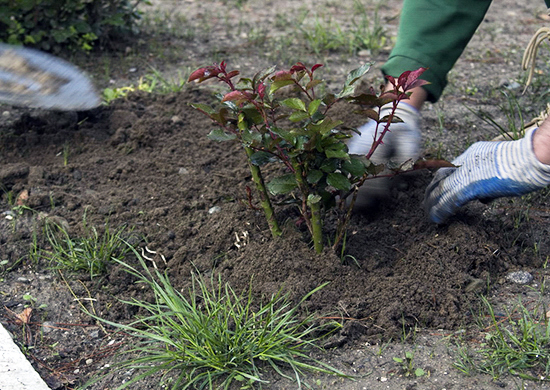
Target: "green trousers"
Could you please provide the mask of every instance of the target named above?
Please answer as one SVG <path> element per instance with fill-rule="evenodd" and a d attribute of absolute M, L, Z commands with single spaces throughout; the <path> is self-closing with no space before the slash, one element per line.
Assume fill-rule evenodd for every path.
<path fill-rule="evenodd" d="M 490 5 L 493 0 L 404 0 L 396 44 L 387 61 L 382 68 L 383 73 L 396 77 L 405 71 L 418 69 L 420 67 L 428 67 L 427 71 L 421 77 L 431 83 L 424 88 L 428 91 L 428 100 L 434 102 L 439 99 L 447 82 L 447 75 L 456 62 L 482 21 Z M 545 0 L 548 6 L 550 0 Z"/>

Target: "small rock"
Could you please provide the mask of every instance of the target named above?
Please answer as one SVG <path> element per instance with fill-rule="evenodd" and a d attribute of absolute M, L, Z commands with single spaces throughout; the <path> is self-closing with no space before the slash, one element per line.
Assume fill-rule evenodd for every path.
<path fill-rule="evenodd" d="M 87 359 L 85 363 L 87 364 L 85 365 L 91 365 L 93 363 L 93 359 L 89 358 L 90 359 Z"/>
<path fill-rule="evenodd" d="M 25 283 L 29 283 L 31 281 L 27 278 L 23 277 L 18 277 L 17 280 L 19 282 Z"/>
<path fill-rule="evenodd" d="M 520 284 L 526 284 L 530 283 L 533 279 L 533 275 L 528 272 L 524 271 L 515 271 L 517 272 L 512 272 L 507 275 L 506 275 L 505 279 L 513 283 Z"/>
<path fill-rule="evenodd" d="M 188 169 L 184 167 L 180 167 L 178 171 L 178 174 L 182 175 L 186 175 L 189 174 L 189 170 Z"/>
<path fill-rule="evenodd" d="M 43 333 L 47 333 L 51 332 L 54 328 L 54 323 L 49 321 L 46 321 L 42 323 L 42 329 Z"/>
<path fill-rule="evenodd" d="M 215 207 L 211 207 L 208 211 L 209 214 L 213 214 L 221 211 L 221 207 L 217 206 L 213 206 Z"/>
<path fill-rule="evenodd" d="M 3 117 L 8 117 L 12 114 L 8 111 L 3 111 L 2 114 Z"/>
<path fill-rule="evenodd" d="M 180 116 L 174 115 L 171 119 L 172 123 L 176 124 L 180 124 L 184 122 L 183 121 Z"/>

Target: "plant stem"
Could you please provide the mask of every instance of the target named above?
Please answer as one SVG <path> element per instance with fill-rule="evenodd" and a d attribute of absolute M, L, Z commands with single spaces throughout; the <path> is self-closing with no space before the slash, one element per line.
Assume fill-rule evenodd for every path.
<path fill-rule="evenodd" d="M 248 158 L 248 163 L 252 176 L 254 182 L 257 190 L 260 196 L 260 202 L 263 209 L 269 227 L 272 235 L 275 238 L 279 237 L 282 233 L 282 232 L 275 217 L 275 214 L 259 167 L 255 165 L 251 162 L 250 158 L 254 152 L 252 148 L 245 146 L 244 148 Z"/>
<path fill-rule="evenodd" d="M 292 167 L 293 167 L 297 184 L 302 194 L 303 203 L 301 212 L 311 234 L 314 245 L 315 251 L 320 254 L 323 250 L 323 236 L 322 234 L 323 228 L 320 209 L 321 197 L 310 193 L 309 188 L 305 180 L 301 164 L 296 158 L 291 158 Z M 311 213 L 311 217 L 308 216 L 308 208 Z"/>
<path fill-rule="evenodd" d="M 311 217 L 312 237 L 315 251 L 320 254 L 323 250 L 324 246 L 323 247 L 322 224 L 321 213 L 320 209 L 321 197 L 318 195 L 309 195 L 308 198 L 307 203 L 311 211 Z"/>

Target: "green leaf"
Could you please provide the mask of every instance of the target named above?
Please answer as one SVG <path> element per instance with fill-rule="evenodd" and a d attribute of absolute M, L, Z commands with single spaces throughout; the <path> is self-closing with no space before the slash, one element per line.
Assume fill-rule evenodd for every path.
<path fill-rule="evenodd" d="M 270 93 L 274 93 L 275 92 L 281 88 L 295 83 L 294 82 L 292 79 L 285 79 L 287 80 L 282 80 L 274 81 L 271 85 L 270 89 Z"/>
<path fill-rule="evenodd" d="M 227 133 L 223 131 L 224 130 L 218 128 L 213 130 L 208 134 L 208 138 L 215 141 L 221 142 L 234 140 L 237 138 L 236 134 Z"/>
<path fill-rule="evenodd" d="M 319 203 L 322 199 L 322 197 L 320 195 L 316 194 L 309 194 L 307 200 L 307 204 L 309 205 Z"/>
<path fill-rule="evenodd" d="M 301 99 L 297 98 L 289 98 L 282 101 L 281 102 L 282 105 L 292 109 L 306 112 L 306 108 L 305 104 Z"/>
<path fill-rule="evenodd" d="M 250 156 L 250 159 L 251 163 L 257 166 L 261 166 L 274 161 L 276 160 L 276 158 L 273 154 L 263 151 L 257 151 Z"/>
<path fill-rule="evenodd" d="M 320 99 L 316 99 L 309 103 L 308 112 L 310 116 L 312 116 L 316 113 L 322 101 Z"/>
<path fill-rule="evenodd" d="M 316 124 L 312 124 L 308 126 L 308 129 L 319 133 L 323 135 L 327 134 L 335 128 L 343 123 L 343 121 L 337 120 L 331 120 L 327 118 L 321 122 Z"/>
<path fill-rule="evenodd" d="M 274 72 L 276 68 L 276 66 L 272 66 L 272 67 L 262 70 L 254 75 L 252 82 L 252 84 L 255 88 L 258 84 L 258 83 L 263 81 L 264 80 Z"/>
<path fill-rule="evenodd" d="M 351 188 L 351 184 L 347 177 L 346 177 L 340 173 L 329 173 L 327 177 L 327 184 L 328 184 L 337 189 L 347 191 Z"/>
<path fill-rule="evenodd" d="M 350 72 L 348 75 L 343 88 L 341 92 L 335 96 L 338 98 L 342 98 L 350 95 L 354 93 L 355 89 L 355 82 L 357 81 L 370 69 L 371 63 L 366 63 L 360 67 Z"/>
<path fill-rule="evenodd" d="M 334 159 L 327 159 L 320 167 L 321 171 L 329 173 L 330 172 L 334 172 L 337 168 L 337 166 L 338 160 Z"/>
<path fill-rule="evenodd" d="M 352 176 L 358 177 L 362 176 L 366 172 L 366 168 L 364 164 L 358 159 L 354 158 L 350 158 L 349 160 L 343 162 L 342 167 L 345 171 L 349 172 Z"/>
<path fill-rule="evenodd" d="M 251 145 L 256 142 L 256 143 L 260 143 L 262 139 L 262 135 L 259 133 L 255 131 L 251 131 L 250 129 L 246 128 L 241 133 L 241 137 L 244 143 Z"/>
<path fill-rule="evenodd" d="M 288 174 L 281 176 L 277 177 L 272 180 L 266 185 L 271 194 L 275 195 L 282 194 L 286 194 L 290 192 L 297 187 L 296 180 L 294 174 Z"/>
<path fill-rule="evenodd" d="M 309 118 L 309 114 L 307 112 L 299 111 L 295 111 L 289 116 L 289 120 L 293 122 L 299 122 L 305 120 Z"/>
<path fill-rule="evenodd" d="M 350 159 L 346 146 L 342 143 L 337 143 L 332 145 L 331 145 L 324 150 L 325 154 L 328 158 L 335 158 L 344 160 L 348 160 Z"/>
<path fill-rule="evenodd" d="M 307 177 L 306 179 L 308 183 L 313 184 L 317 183 L 323 176 L 323 172 L 319 170 L 310 170 L 307 175 Z"/>
<path fill-rule="evenodd" d="M 198 110 L 207 113 L 205 114 L 211 115 L 215 114 L 215 110 L 210 106 L 206 104 L 197 103 L 195 104 L 191 104 L 191 107 Z"/>
<path fill-rule="evenodd" d="M 427 373 L 421 368 L 417 368 L 415 371 L 415 376 L 417 377 L 421 377 L 425 375 Z"/>

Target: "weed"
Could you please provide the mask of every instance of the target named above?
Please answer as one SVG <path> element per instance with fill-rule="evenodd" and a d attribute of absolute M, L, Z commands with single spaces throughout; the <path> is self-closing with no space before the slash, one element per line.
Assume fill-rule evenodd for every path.
<path fill-rule="evenodd" d="M 351 55 L 356 53 L 361 50 L 369 50 L 376 55 L 385 45 L 387 40 L 386 35 L 386 31 L 381 23 L 378 11 L 381 4 L 377 4 L 373 18 L 367 16 L 367 12 L 363 4 L 359 1 L 355 1 L 354 6 L 357 10 L 353 13 L 360 15 L 359 19 L 355 17 L 351 19 L 351 27 L 345 28 L 330 19 L 321 20 L 318 16 L 315 19 L 313 25 L 302 25 L 300 28 L 303 38 L 312 52 L 316 54 L 320 54 L 326 51 L 343 51 Z"/>
<path fill-rule="evenodd" d="M 119 388 L 125 388 L 148 376 L 162 374 L 172 389 L 218 388 L 227 390 L 234 383 L 240 383 L 241 388 L 249 388 L 256 384 L 267 383 L 262 378 L 263 370 L 270 368 L 283 377 L 297 381 L 297 388 L 301 388 L 301 377 L 304 370 L 345 375 L 326 364 L 310 358 L 305 352 L 306 348 L 315 347 L 315 339 L 311 336 L 320 330 L 312 316 L 302 319 L 298 319 L 298 306 L 325 285 L 320 286 L 306 295 L 297 306 L 293 306 L 285 295 L 278 293 L 266 303 L 255 303 L 250 289 L 239 295 L 227 284 L 222 284 L 221 280 L 208 282 L 198 275 L 192 275 L 192 286 L 186 296 L 173 287 L 168 277 L 157 270 L 150 271 L 139 253 L 135 252 L 143 271 L 118 261 L 132 275 L 151 290 L 155 297 L 153 302 L 134 300 L 124 302 L 147 314 L 128 325 L 103 321 L 137 338 L 137 345 L 127 353 L 138 353 L 139 357 L 122 362 L 117 369 L 130 367 L 138 369 L 142 372 Z M 283 367 L 289 367 L 293 374 L 289 376 L 283 372 Z"/>
<path fill-rule="evenodd" d="M 400 365 L 403 371 L 405 376 L 410 376 L 421 377 L 427 374 L 422 368 L 415 368 L 414 361 L 414 353 L 409 351 L 405 353 L 405 358 L 397 357 L 393 357 L 393 360 Z"/>
<path fill-rule="evenodd" d="M 520 301 L 512 312 L 503 317 L 496 314 L 492 305 L 486 298 L 481 297 L 485 312 L 479 315 L 487 314 L 490 322 L 489 327 L 490 331 L 486 333 L 481 348 L 474 351 L 469 351 L 463 346 L 459 345 L 459 360 L 454 364 L 457 369 L 469 374 L 472 370 L 490 375 L 495 379 L 507 373 L 517 376 L 523 379 L 539 381 L 547 381 L 550 373 L 550 324 L 543 305 L 538 305 L 530 310 Z"/>
<path fill-rule="evenodd" d="M 174 92 L 178 92 L 182 90 L 185 84 L 185 78 L 180 70 L 176 78 L 165 78 L 160 72 L 153 68 L 152 69 L 153 73 L 144 76 L 140 78 L 138 83 L 136 86 L 132 85 L 123 87 L 113 88 L 104 88 L 102 95 L 103 101 L 107 104 L 116 99 L 126 97 L 130 92 L 141 91 L 151 93 L 166 94 Z"/>
<path fill-rule="evenodd" d="M 506 104 L 499 105 L 499 109 L 505 116 L 506 120 L 506 124 L 501 124 L 496 121 L 490 113 L 481 110 L 476 111 L 466 106 L 466 108 L 484 122 L 493 127 L 504 140 L 516 140 L 522 138 L 524 135 L 524 126 L 525 128 L 524 116 L 520 105 L 514 95 L 502 90 L 502 94 L 506 100 Z"/>
<path fill-rule="evenodd" d="M 33 296 L 32 295 L 27 293 L 22 296 L 23 300 L 27 303 L 24 304 L 25 308 L 30 307 L 34 309 L 42 309 L 47 307 L 47 304 L 38 304 L 37 299 Z"/>
<path fill-rule="evenodd" d="M 68 270 L 74 272 L 85 271 L 89 273 L 91 278 L 103 274 L 107 271 L 107 266 L 115 260 L 121 260 L 130 250 L 124 239 L 127 232 L 127 227 L 123 226 L 113 231 L 106 222 L 104 231 L 101 235 L 95 227 L 88 227 L 84 219 L 85 237 L 75 238 L 71 237 L 67 230 L 60 225 L 51 223 L 45 225 L 45 235 L 48 243 L 51 249 L 43 251 L 43 255 L 55 268 Z"/>

